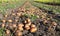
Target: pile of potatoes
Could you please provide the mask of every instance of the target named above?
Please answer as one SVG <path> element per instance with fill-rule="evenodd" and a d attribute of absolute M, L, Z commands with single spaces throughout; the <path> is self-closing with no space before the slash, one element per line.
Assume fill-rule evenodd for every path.
<path fill-rule="evenodd" d="M 37 28 L 35 24 L 34 25 L 32 21 L 31 23 L 31 19 L 26 16 L 23 16 L 25 15 L 19 12 L 13 12 L 9 15 L 7 15 L 7 14 L 3 16 L 5 17 L 1 20 L 0 21 L 2 22 L 0 26 L 2 27 L 0 28 L 5 28 L 5 32 L 4 30 L 6 36 L 11 36 L 12 32 L 13 34 L 13 36 L 22 36 L 23 35 L 23 31 L 26 30 L 32 33 L 36 32 L 37 30 Z"/>

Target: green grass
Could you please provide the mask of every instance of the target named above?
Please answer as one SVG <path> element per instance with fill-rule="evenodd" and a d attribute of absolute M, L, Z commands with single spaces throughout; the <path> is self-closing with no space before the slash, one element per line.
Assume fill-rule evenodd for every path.
<path fill-rule="evenodd" d="M 0 28 L 0 36 L 1 36 L 5 35 L 4 29 L 5 30 L 4 28 Z"/>
<path fill-rule="evenodd" d="M 60 13 L 60 6 L 55 5 L 57 6 L 55 6 L 42 3 L 33 1 L 33 4 L 31 1 L 31 4 L 39 8 L 41 8 L 49 11 L 50 10 L 54 12 L 55 13 Z"/>
<path fill-rule="evenodd" d="M 1 1 L 3 0 L 0 0 L 0 13 L 5 14 L 5 12 L 9 9 L 13 9 L 22 5 L 25 1 L 26 0 L 16 0 L 18 1 L 14 0 L 16 1 L 12 0 L 8 0 L 10 1 L 5 0 Z"/>
<path fill-rule="evenodd" d="M 37 15 L 32 14 L 28 15 L 30 14 L 25 14 L 23 15 L 30 18 L 32 22 L 36 20 L 38 18 Z"/>
<path fill-rule="evenodd" d="M 37 1 L 45 3 L 55 3 L 60 4 L 60 0 L 35 0 L 33 1 Z"/>

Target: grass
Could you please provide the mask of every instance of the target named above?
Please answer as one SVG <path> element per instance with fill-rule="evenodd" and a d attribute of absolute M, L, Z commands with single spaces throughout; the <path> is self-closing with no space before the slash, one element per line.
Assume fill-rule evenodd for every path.
<path fill-rule="evenodd" d="M 35 0 L 33 1 L 37 1 L 45 3 L 53 3 L 60 4 L 60 0 Z"/>
<path fill-rule="evenodd" d="M 30 14 L 25 14 L 23 15 L 30 18 L 32 22 L 36 20 L 38 18 L 37 15 L 32 14 L 28 15 Z"/>
<path fill-rule="evenodd" d="M 7 10 L 9 10 L 20 6 L 26 1 L 24 0 L 2 0 L 4 1 L 0 0 L 0 13 L 5 14 Z"/>
<path fill-rule="evenodd" d="M 42 3 L 33 1 L 33 4 L 31 1 L 31 4 L 39 8 L 40 8 L 50 11 L 50 10 L 54 12 L 55 13 L 60 13 L 60 6 L 55 5 L 57 6 L 55 6 Z"/>
<path fill-rule="evenodd" d="M 1 36 L 5 35 L 4 29 L 5 30 L 4 28 L 0 28 L 0 36 Z"/>

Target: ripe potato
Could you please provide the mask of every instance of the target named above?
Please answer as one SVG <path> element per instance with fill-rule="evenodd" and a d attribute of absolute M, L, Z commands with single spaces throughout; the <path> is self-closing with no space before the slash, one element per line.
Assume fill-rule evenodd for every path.
<path fill-rule="evenodd" d="M 12 24 L 12 25 L 14 28 L 18 26 L 16 24 Z"/>
<path fill-rule="evenodd" d="M 18 32 L 17 35 L 18 36 L 22 36 L 22 32 Z"/>
<path fill-rule="evenodd" d="M 21 16 L 21 13 L 17 13 L 17 16 Z"/>
<path fill-rule="evenodd" d="M 27 20 L 28 22 L 32 22 L 31 21 L 28 17 Z"/>
<path fill-rule="evenodd" d="M 11 18 L 10 20 L 9 18 L 8 22 L 12 22 Z"/>
<path fill-rule="evenodd" d="M 5 21 L 7 20 L 2 20 L 3 23 L 7 22 Z"/>
<path fill-rule="evenodd" d="M 55 26 L 58 24 L 56 22 L 52 22 L 52 25 Z"/>
<path fill-rule="evenodd" d="M 21 31 L 23 31 L 23 27 L 18 27 L 17 29 Z"/>
<path fill-rule="evenodd" d="M 6 18 L 8 15 L 5 15 Z"/>
<path fill-rule="evenodd" d="M 37 27 L 33 24 L 32 23 L 31 28 Z"/>
<path fill-rule="evenodd" d="M 0 24 L 2 25 L 0 26 L 4 28 L 5 26 L 5 24 Z"/>
<path fill-rule="evenodd" d="M 6 29 L 6 34 L 10 34 L 10 30 Z"/>
<path fill-rule="evenodd" d="M 30 26 L 26 24 L 25 27 L 26 30 L 29 30 L 30 28 Z"/>
<path fill-rule="evenodd" d="M 13 13 L 11 14 L 15 16 L 17 14 Z"/>
<path fill-rule="evenodd" d="M 19 26 L 17 27 L 21 27 L 25 26 L 21 23 L 17 25 Z"/>
<path fill-rule="evenodd" d="M 33 33 L 37 31 L 37 28 L 35 27 L 33 28 L 31 28 L 30 31 L 31 32 Z"/>
<path fill-rule="evenodd" d="M 25 23 L 27 23 L 26 19 L 24 22 Z"/>
<path fill-rule="evenodd" d="M 18 30 L 16 30 L 15 35 L 16 36 L 22 36 L 22 32 Z"/>

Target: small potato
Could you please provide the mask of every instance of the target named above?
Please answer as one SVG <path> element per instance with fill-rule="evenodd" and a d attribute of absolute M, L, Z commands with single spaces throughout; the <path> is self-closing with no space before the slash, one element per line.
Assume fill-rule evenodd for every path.
<path fill-rule="evenodd" d="M 23 27 L 18 27 L 17 29 L 21 31 L 23 31 Z"/>
<path fill-rule="evenodd" d="M 25 26 L 21 23 L 17 25 L 19 26 L 17 27 L 21 27 Z"/>
<path fill-rule="evenodd" d="M 25 25 L 31 26 L 31 22 L 30 22 Z"/>
<path fill-rule="evenodd" d="M 37 30 L 36 26 L 35 28 L 31 28 L 30 31 L 31 32 L 33 33 L 37 31 Z"/>
<path fill-rule="evenodd" d="M 27 23 L 25 26 L 26 31 L 27 30 L 31 29 L 30 28 L 30 27 Z"/>
<path fill-rule="evenodd" d="M 22 36 L 22 32 L 18 32 L 17 36 L 18 34 L 18 36 Z"/>
<path fill-rule="evenodd" d="M 22 31 L 21 33 L 18 29 L 15 33 L 15 36 L 22 36 Z"/>
<path fill-rule="evenodd" d="M 58 24 L 56 22 L 52 22 L 52 25 L 55 26 Z"/>
<path fill-rule="evenodd" d="M 10 34 L 10 30 L 6 29 L 6 34 Z"/>
<path fill-rule="evenodd" d="M 17 16 L 21 16 L 21 13 L 17 13 Z"/>
<path fill-rule="evenodd" d="M 5 24 L 1 24 L 1 27 L 4 28 L 5 26 Z"/>
<path fill-rule="evenodd" d="M 37 27 L 33 24 L 32 23 L 31 28 Z"/>
<path fill-rule="evenodd" d="M 8 22 L 12 22 L 11 18 L 10 20 L 9 18 Z"/>
<path fill-rule="evenodd" d="M 2 20 L 3 23 L 7 22 L 5 21 L 7 20 Z"/>
<path fill-rule="evenodd" d="M 24 22 L 25 23 L 27 23 L 26 19 Z"/>
<path fill-rule="evenodd" d="M 30 27 L 31 23 L 31 22 L 29 22 L 28 24 Z"/>
<path fill-rule="evenodd" d="M 6 18 L 8 15 L 5 15 Z"/>
<path fill-rule="evenodd" d="M 32 22 L 31 21 L 28 17 L 27 20 L 28 22 Z"/>
<path fill-rule="evenodd" d="M 13 27 L 14 28 L 18 26 L 15 24 L 12 25 Z"/>
<path fill-rule="evenodd" d="M 13 13 L 11 14 L 14 16 L 17 14 Z"/>

